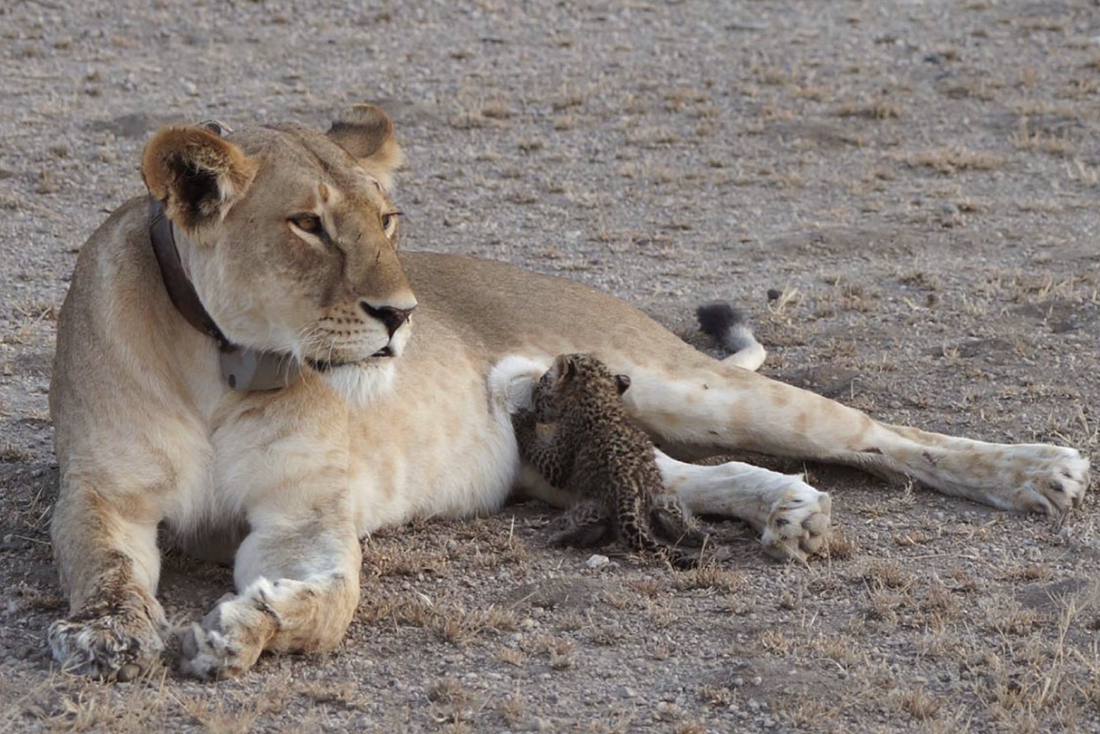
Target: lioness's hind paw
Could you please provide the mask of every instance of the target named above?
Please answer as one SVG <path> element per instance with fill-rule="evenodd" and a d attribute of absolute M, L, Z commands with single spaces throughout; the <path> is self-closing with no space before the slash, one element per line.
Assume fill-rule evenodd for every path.
<path fill-rule="evenodd" d="M 790 489 L 774 504 L 761 537 L 761 543 L 766 554 L 780 560 L 804 560 L 809 556 L 821 552 L 829 538 L 831 523 L 831 499 L 829 495 L 800 482 L 800 486 Z"/>
<path fill-rule="evenodd" d="M 1013 494 L 1013 503 L 1017 509 L 1044 513 L 1051 516 L 1058 516 L 1082 504 L 1090 479 L 1090 463 L 1088 459 L 1080 456 L 1078 450 L 1060 447 L 1044 447 L 1039 457 L 1028 457 L 1030 465 L 1023 473 L 1023 480 Z"/>

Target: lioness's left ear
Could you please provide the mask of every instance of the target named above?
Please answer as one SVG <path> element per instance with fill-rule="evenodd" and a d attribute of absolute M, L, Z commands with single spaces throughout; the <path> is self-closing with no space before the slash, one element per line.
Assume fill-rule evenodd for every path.
<path fill-rule="evenodd" d="M 171 219 L 185 228 L 191 228 L 224 217 L 235 201 L 248 190 L 259 164 L 245 155 L 242 151 L 205 126 L 174 126 L 161 129 L 145 147 L 142 164 L 142 174 L 150 194 L 164 205 Z"/>
<path fill-rule="evenodd" d="M 396 140 L 393 123 L 389 117 L 381 108 L 368 104 L 358 104 L 345 112 L 334 122 L 327 133 L 331 139 L 356 159 L 360 165 L 378 180 L 383 189 L 390 191 L 392 184 L 392 173 L 403 163 L 403 154 Z"/>
<path fill-rule="evenodd" d="M 621 396 L 628 390 L 631 384 L 631 381 L 628 375 L 623 374 L 619 374 L 615 376 L 618 393 Z"/>

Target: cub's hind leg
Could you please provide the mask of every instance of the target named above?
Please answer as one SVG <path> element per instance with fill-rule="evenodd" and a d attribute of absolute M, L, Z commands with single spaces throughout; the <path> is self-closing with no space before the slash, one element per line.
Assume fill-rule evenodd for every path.
<path fill-rule="evenodd" d="M 582 499 L 566 512 L 565 517 L 566 527 L 549 538 L 551 545 L 585 548 L 596 547 L 613 539 L 613 522 L 605 503 L 592 499 Z"/>
<path fill-rule="evenodd" d="M 698 524 L 686 509 L 680 496 L 672 492 L 662 492 L 652 498 L 652 506 L 649 514 L 651 526 L 654 532 L 662 539 L 674 545 L 699 548 L 705 545 L 709 536 L 699 528 Z"/>

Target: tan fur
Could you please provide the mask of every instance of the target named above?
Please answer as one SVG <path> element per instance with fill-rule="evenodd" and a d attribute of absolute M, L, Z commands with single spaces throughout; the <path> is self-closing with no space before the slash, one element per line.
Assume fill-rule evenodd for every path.
<path fill-rule="evenodd" d="M 285 391 L 235 393 L 220 378 L 217 346 L 176 312 L 164 289 L 149 242 L 149 201 L 137 199 L 118 209 L 83 246 L 61 316 L 50 400 L 62 482 L 51 530 L 71 614 L 49 630 L 54 655 L 73 671 L 126 678 L 158 660 L 165 616 L 154 596 L 159 572 L 158 523 L 186 550 L 205 556 L 233 556 L 236 591 L 184 635 L 182 670 L 203 678 L 240 674 L 265 650 L 330 649 L 338 643 L 356 607 L 361 537 L 378 528 L 432 515 L 459 516 L 498 509 L 517 482 L 563 505 L 571 499 L 534 481 L 520 463 L 510 418 L 519 384 L 545 371 L 549 355 L 588 351 L 633 382 L 623 401 L 629 414 L 658 442 L 661 476 L 695 512 L 726 512 L 753 521 L 770 553 L 796 557 L 819 549 L 830 519 L 828 497 L 792 477 L 731 466 L 689 467 L 672 458 L 743 448 L 854 464 L 883 474 L 912 476 L 936 488 L 1000 507 L 1058 513 L 1079 502 L 1088 483 L 1088 461 L 1067 447 L 991 445 L 880 424 L 849 408 L 700 354 L 632 307 L 584 286 L 477 259 L 427 254 L 397 255 L 398 229 L 386 188 L 399 151 L 384 113 L 373 109 L 352 111 L 330 137 L 295 125 L 245 130 L 220 138 L 207 129 L 172 128 L 153 137 L 142 170 L 153 196 L 166 202 L 184 267 L 206 309 L 232 342 L 257 349 L 286 352 L 304 361 L 302 380 Z M 379 314 L 416 307 L 410 319 L 386 324 Z"/>

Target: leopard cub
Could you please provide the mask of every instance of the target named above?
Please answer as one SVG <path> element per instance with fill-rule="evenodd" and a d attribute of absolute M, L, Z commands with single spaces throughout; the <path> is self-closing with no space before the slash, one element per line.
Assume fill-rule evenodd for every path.
<path fill-rule="evenodd" d="M 603 363 L 589 354 L 568 354 L 557 357 L 553 365 L 539 380 L 532 395 L 533 409 L 521 409 L 512 416 L 520 453 L 548 482 L 575 495 L 578 500 L 569 513 L 567 528 L 553 537 L 553 543 L 587 548 L 621 536 L 637 551 L 655 554 L 682 568 L 698 565 L 699 552 L 685 550 L 680 546 L 702 547 L 707 537 L 695 527 L 676 495 L 664 489 L 652 443 L 646 434 L 631 422 L 620 397 L 631 385 L 627 375 L 613 375 Z"/>

